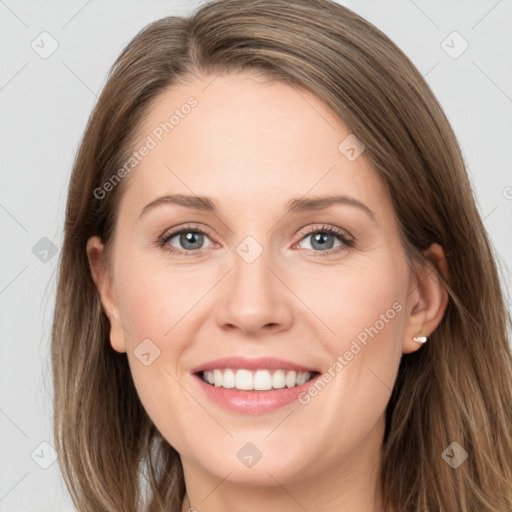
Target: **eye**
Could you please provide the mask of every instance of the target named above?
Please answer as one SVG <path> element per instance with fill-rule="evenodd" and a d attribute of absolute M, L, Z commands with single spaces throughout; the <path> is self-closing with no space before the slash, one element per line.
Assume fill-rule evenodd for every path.
<path fill-rule="evenodd" d="M 184 255 L 196 255 L 202 251 L 205 239 L 210 239 L 205 231 L 195 226 L 189 225 L 187 226 L 183 226 L 176 230 L 171 232 L 167 232 L 159 238 L 159 245 L 172 253 Z M 175 246 L 176 243 L 178 247 Z"/>
<path fill-rule="evenodd" d="M 158 245 L 168 251 L 175 254 L 187 256 L 194 256 L 202 253 L 206 239 L 211 241 L 207 231 L 194 225 L 186 225 L 172 231 L 164 233 L 158 240 Z M 310 240 L 309 246 L 305 249 L 312 250 L 318 256 L 327 256 L 351 247 L 355 246 L 355 239 L 342 230 L 329 226 L 321 226 L 301 232 L 302 240 Z M 339 242 L 338 246 L 334 247 L 336 240 Z"/>
<path fill-rule="evenodd" d="M 322 226 L 322 227 L 309 230 L 300 234 L 303 236 L 302 240 L 310 240 L 310 247 L 305 249 L 311 249 L 315 252 L 322 252 L 317 256 L 323 256 L 338 252 L 348 247 L 353 247 L 355 244 L 355 240 L 344 232 L 331 226 Z M 334 244 L 337 239 L 341 243 L 333 249 Z"/>

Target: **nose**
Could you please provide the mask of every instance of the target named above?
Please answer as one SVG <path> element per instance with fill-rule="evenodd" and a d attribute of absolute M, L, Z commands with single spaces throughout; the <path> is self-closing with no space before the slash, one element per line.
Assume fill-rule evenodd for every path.
<path fill-rule="evenodd" d="M 270 261 L 268 254 L 264 251 L 255 261 L 249 263 L 235 253 L 234 258 L 234 267 L 225 278 L 225 282 L 216 315 L 217 324 L 224 330 L 237 331 L 242 334 L 256 336 L 288 330 L 293 323 L 293 295 L 286 283 L 286 278 L 283 273 L 274 269 L 276 265 Z"/>

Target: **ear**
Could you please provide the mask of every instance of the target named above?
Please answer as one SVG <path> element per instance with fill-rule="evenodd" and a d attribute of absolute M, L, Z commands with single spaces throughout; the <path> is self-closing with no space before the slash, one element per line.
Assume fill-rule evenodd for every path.
<path fill-rule="evenodd" d="M 442 285 L 440 274 L 448 280 L 448 268 L 443 248 L 438 243 L 433 244 L 423 253 L 427 259 L 427 265 L 417 265 L 415 273 L 416 280 L 412 284 L 409 294 L 412 305 L 407 322 L 403 347 L 403 353 L 411 353 L 419 349 L 422 345 L 411 338 L 418 336 L 429 336 L 437 328 L 443 317 L 448 303 L 448 293 Z"/>
<path fill-rule="evenodd" d="M 97 235 L 88 240 L 86 248 L 87 253 L 92 276 L 100 297 L 102 307 L 110 322 L 110 342 L 113 349 L 119 352 L 126 352 L 126 341 L 124 335 L 119 308 L 116 297 L 111 274 L 106 267 L 103 256 L 104 254 L 104 246 L 101 240 Z"/>

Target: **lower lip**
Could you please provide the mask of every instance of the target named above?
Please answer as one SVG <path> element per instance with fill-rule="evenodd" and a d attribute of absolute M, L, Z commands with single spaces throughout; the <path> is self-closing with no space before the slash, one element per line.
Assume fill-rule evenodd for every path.
<path fill-rule="evenodd" d="M 265 391 L 243 391 L 213 386 L 207 383 L 198 375 L 194 374 L 193 377 L 197 380 L 200 387 L 209 398 L 220 405 L 233 411 L 246 414 L 262 414 L 274 411 L 297 400 L 298 396 L 313 384 L 320 377 L 320 373 L 302 385 L 291 388 L 276 389 Z"/>

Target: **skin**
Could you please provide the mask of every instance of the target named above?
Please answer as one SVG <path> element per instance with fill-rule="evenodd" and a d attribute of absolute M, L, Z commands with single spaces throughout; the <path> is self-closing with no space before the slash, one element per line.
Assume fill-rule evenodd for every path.
<path fill-rule="evenodd" d="M 138 131 L 140 144 L 173 111 L 194 95 L 199 104 L 139 164 L 125 180 L 110 268 L 102 263 L 103 245 L 98 237 L 91 238 L 87 245 L 92 274 L 111 325 L 110 342 L 115 351 L 126 352 L 138 394 L 147 412 L 163 436 L 181 455 L 190 503 L 198 512 L 312 510 L 347 512 L 377 512 L 383 509 L 376 479 L 384 431 L 384 415 L 402 355 L 422 348 L 411 337 L 431 334 L 442 319 L 448 300 L 435 268 L 445 272 L 442 248 L 435 243 L 426 253 L 429 264 L 408 267 L 391 204 L 382 183 L 363 155 L 350 162 L 337 148 L 350 131 L 311 93 L 247 73 L 217 77 L 197 77 L 167 90 L 155 101 Z M 371 326 L 397 302 L 403 307 L 306 406 L 296 402 L 269 413 L 251 416 L 222 408 L 203 394 L 189 369 L 205 362 L 229 355 L 278 357 L 327 371 L 364 329 Z M 206 232 L 201 250 L 191 255 L 173 254 L 155 243 L 160 235 L 190 223 Z M 291 198 L 344 194 L 362 201 L 375 215 L 375 222 L 361 208 L 339 204 L 322 210 L 285 215 L 285 205 Z M 166 204 L 150 209 L 139 219 L 141 208 L 166 193 L 210 196 L 218 206 L 217 214 Z M 331 254 L 325 256 L 306 231 L 331 226 L 350 233 L 356 241 L 352 248 L 326 234 Z M 160 349 L 160 355 L 147 367 L 136 358 L 133 351 L 147 337 Z M 263 253 L 249 265 L 235 249 L 249 235 L 263 248 Z M 240 462 L 236 453 L 249 441 L 263 453 L 261 459 L 250 469 Z M 186 252 L 177 235 L 167 245 Z"/>

